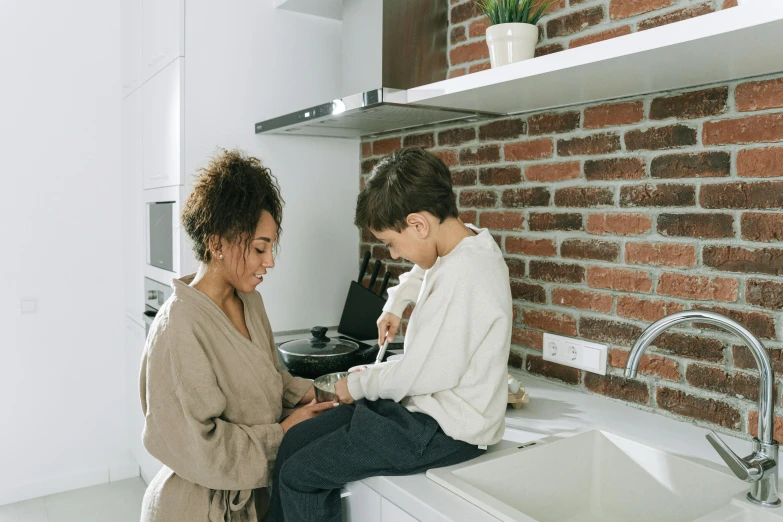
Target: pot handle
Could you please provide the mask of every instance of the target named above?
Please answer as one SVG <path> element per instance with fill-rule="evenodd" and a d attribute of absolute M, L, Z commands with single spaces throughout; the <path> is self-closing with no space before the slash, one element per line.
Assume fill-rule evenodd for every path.
<path fill-rule="evenodd" d="M 330 338 L 326 336 L 328 329 L 327 327 L 316 326 L 310 329 L 310 331 L 313 337 L 309 340 L 312 342 L 326 342 L 330 341 Z"/>

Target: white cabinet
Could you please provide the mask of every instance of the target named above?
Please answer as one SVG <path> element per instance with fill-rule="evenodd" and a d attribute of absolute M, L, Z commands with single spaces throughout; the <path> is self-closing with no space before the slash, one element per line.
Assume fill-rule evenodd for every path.
<path fill-rule="evenodd" d="M 381 503 L 382 497 L 376 492 L 361 482 L 357 482 L 348 483 L 341 492 L 342 498 L 342 514 L 343 522 L 381 522 Z"/>
<path fill-rule="evenodd" d="M 170 64 L 178 57 L 184 56 L 184 0 L 143 0 L 142 12 L 143 16 L 142 57 L 143 78 L 145 82 Z"/>
<path fill-rule="evenodd" d="M 121 164 L 122 190 L 123 285 L 126 313 L 140 322 L 144 306 L 143 283 L 143 268 L 145 256 L 144 241 L 144 207 L 142 188 L 142 92 L 137 90 L 122 101 L 122 160 Z"/>
<path fill-rule="evenodd" d="M 142 0 L 121 0 L 121 32 L 122 58 L 122 96 L 125 97 L 142 85 Z"/>
<path fill-rule="evenodd" d="M 183 181 L 182 175 L 184 146 L 183 141 L 184 114 L 183 101 L 184 58 L 178 58 L 150 80 L 144 83 L 142 88 L 143 100 L 143 182 L 144 189 L 181 185 Z"/>
<path fill-rule="evenodd" d="M 385 498 L 382 498 L 381 507 L 381 522 L 418 522 L 418 520 Z"/>

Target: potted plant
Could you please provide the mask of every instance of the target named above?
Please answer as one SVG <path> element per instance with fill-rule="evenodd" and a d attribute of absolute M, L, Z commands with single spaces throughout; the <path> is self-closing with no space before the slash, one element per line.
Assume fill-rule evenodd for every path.
<path fill-rule="evenodd" d="M 555 2 L 542 0 L 535 6 L 536 0 L 479 0 L 476 5 L 480 11 L 489 18 L 491 24 L 486 31 L 486 38 L 489 49 L 490 59 L 492 68 L 527 59 L 533 58 L 539 34 L 537 24 L 547 8 Z"/>

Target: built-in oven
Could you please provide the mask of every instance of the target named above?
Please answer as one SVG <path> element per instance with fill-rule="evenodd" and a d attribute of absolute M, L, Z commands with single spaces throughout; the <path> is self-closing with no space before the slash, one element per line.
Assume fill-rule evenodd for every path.
<path fill-rule="evenodd" d="M 145 323 L 145 329 L 147 336 L 154 320 L 160 308 L 163 304 L 173 293 L 173 289 L 169 286 L 153 280 L 149 278 L 145 278 L 144 282 L 145 298 L 145 308 L 143 314 L 143 319 Z"/>

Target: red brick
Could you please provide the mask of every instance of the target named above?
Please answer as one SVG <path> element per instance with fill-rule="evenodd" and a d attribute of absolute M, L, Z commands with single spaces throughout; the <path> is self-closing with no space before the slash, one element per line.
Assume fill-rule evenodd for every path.
<path fill-rule="evenodd" d="M 539 139 L 535 140 L 510 143 L 504 145 L 504 157 L 506 161 L 511 161 L 534 160 L 552 157 L 554 150 L 554 146 L 551 139 Z"/>
<path fill-rule="evenodd" d="M 575 318 L 567 314 L 557 312 L 533 310 L 524 310 L 523 317 L 524 324 L 530 327 L 558 334 L 570 336 L 575 336 L 577 331 Z"/>
<path fill-rule="evenodd" d="M 520 183 L 522 180 L 521 168 L 517 166 L 511 166 L 484 168 L 480 169 L 479 174 L 479 180 L 482 185 L 507 185 Z"/>
<path fill-rule="evenodd" d="M 659 387 L 657 391 L 657 403 L 660 408 L 682 416 L 709 422 L 732 429 L 738 429 L 741 422 L 741 415 L 735 408 L 723 402 L 710 399 L 699 398 L 680 391 L 667 388 Z"/>
<path fill-rule="evenodd" d="M 550 231 L 555 230 L 570 231 L 583 229 L 583 219 L 581 214 L 570 213 L 564 214 L 536 213 L 531 213 L 529 219 L 529 229 L 532 231 Z"/>
<path fill-rule="evenodd" d="M 621 19 L 667 7 L 674 4 L 677 0 L 611 0 L 609 11 L 611 20 Z"/>
<path fill-rule="evenodd" d="M 455 170 L 451 171 L 452 185 L 456 187 L 469 186 L 475 186 L 477 183 L 478 175 L 476 169 L 464 169 L 460 170 Z"/>
<path fill-rule="evenodd" d="M 482 16 L 477 19 L 470 22 L 468 32 L 470 38 L 473 38 L 485 36 L 487 27 L 491 24 L 488 17 Z"/>
<path fill-rule="evenodd" d="M 738 368 L 753 370 L 757 370 L 758 366 L 753 355 L 748 347 L 744 345 L 733 345 L 733 365 Z M 774 371 L 777 376 L 783 373 L 783 350 L 766 348 L 765 350 L 767 353 Z"/>
<path fill-rule="evenodd" d="M 723 113 L 726 109 L 728 96 L 728 87 L 723 86 L 709 89 L 688 92 L 683 94 L 655 98 L 652 102 L 650 109 L 649 118 L 655 120 L 671 118 L 689 119 L 713 116 Z"/>
<path fill-rule="evenodd" d="M 629 264 L 643 264 L 648 265 L 685 268 L 695 266 L 697 261 L 695 245 L 685 244 L 649 243 L 627 243 L 626 248 L 625 261 Z"/>
<path fill-rule="evenodd" d="M 686 379 L 689 385 L 725 395 L 738 397 L 753 401 L 758 401 L 760 388 L 758 377 L 738 372 L 728 373 L 718 368 L 696 364 L 692 364 L 688 366 L 686 373 Z"/>
<path fill-rule="evenodd" d="M 741 219 L 741 233 L 742 239 L 750 241 L 768 242 L 783 241 L 783 214 L 779 213 L 770 214 L 768 213 L 750 213 L 743 213 Z"/>
<path fill-rule="evenodd" d="M 482 141 L 515 139 L 526 133 L 526 125 L 523 119 L 513 119 L 494 121 L 479 127 L 479 139 Z"/>
<path fill-rule="evenodd" d="M 723 361 L 724 355 L 724 347 L 723 342 L 710 338 L 693 336 L 669 331 L 662 334 L 653 342 L 654 346 L 660 351 L 665 353 L 688 358 L 708 361 L 717 363 Z"/>
<path fill-rule="evenodd" d="M 619 259 L 620 249 L 619 243 L 595 240 L 572 239 L 565 239 L 561 245 L 561 257 L 575 259 L 598 260 L 611 262 L 615 262 Z"/>
<path fill-rule="evenodd" d="M 458 145 L 475 140 L 476 138 L 476 131 L 472 128 L 456 128 L 438 132 L 438 146 L 453 146 Z"/>
<path fill-rule="evenodd" d="M 500 149 L 498 145 L 487 145 L 474 148 L 464 148 L 459 151 L 459 161 L 461 165 L 474 165 L 490 163 L 496 163 L 500 161 Z"/>
<path fill-rule="evenodd" d="M 711 4 L 706 3 L 692 6 L 641 21 L 638 25 L 639 30 L 642 31 L 685 20 L 708 14 L 713 12 L 713 8 Z"/>
<path fill-rule="evenodd" d="M 665 155 L 654 158 L 651 164 L 651 177 L 656 178 L 691 178 L 724 177 L 730 175 L 730 166 L 731 160 L 730 153 L 722 151 L 708 152 Z"/>
<path fill-rule="evenodd" d="M 633 346 L 636 340 L 642 332 L 641 328 L 632 324 L 611 320 L 599 319 L 588 317 L 581 317 L 579 321 L 579 333 L 580 337 L 616 345 L 625 346 Z"/>
<path fill-rule="evenodd" d="M 737 0 L 724 0 L 723 5 L 723 9 L 726 9 L 731 7 L 735 7 L 739 6 Z"/>
<path fill-rule="evenodd" d="M 711 145 L 741 143 L 758 143 L 779 141 L 783 140 L 783 113 L 773 113 L 742 118 L 714 121 L 708 121 L 704 123 L 702 140 L 705 145 Z"/>
<path fill-rule="evenodd" d="M 582 283 L 585 279 L 585 272 L 583 267 L 578 265 L 557 263 L 548 261 L 541 261 L 531 260 L 529 268 L 529 279 L 551 282 L 564 283 Z"/>
<path fill-rule="evenodd" d="M 525 261 L 521 259 L 516 258 L 512 258 L 506 257 L 505 261 L 509 271 L 509 277 L 514 278 L 521 278 L 525 277 L 526 273 Z"/>
<path fill-rule="evenodd" d="M 470 210 L 466 211 L 461 211 L 459 214 L 459 218 L 463 223 L 467 223 L 474 224 L 478 225 L 477 212 L 474 210 Z"/>
<path fill-rule="evenodd" d="M 529 117 L 527 122 L 528 128 L 528 134 L 532 136 L 537 135 L 560 133 L 569 132 L 579 127 L 580 119 L 580 113 L 576 111 L 561 113 L 549 113 L 533 115 Z"/>
<path fill-rule="evenodd" d="M 649 322 L 653 322 L 673 313 L 679 312 L 685 310 L 685 305 L 668 301 L 660 300 L 641 299 L 631 296 L 618 296 L 617 307 L 617 315 L 626 318 Z"/>
<path fill-rule="evenodd" d="M 372 143 L 368 142 L 363 142 L 361 145 L 361 156 L 362 158 L 366 158 L 372 156 Z"/>
<path fill-rule="evenodd" d="M 679 366 L 676 361 L 663 357 L 655 355 L 643 355 L 638 365 L 637 369 L 640 374 L 654 376 L 673 381 L 679 381 Z M 612 367 L 621 368 L 625 368 L 629 354 L 629 352 L 621 349 L 614 348 L 609 351 L 609 363 Z"/>
<path fill-rule="evenodd" d="M 575 289 L 557 288 L 552 290 L 552 305 L 558 305 L 581 309 L 590 310 L 603 313 L 611 313 L 612 305 L 613 300 L 611 295 L 598 292 L 587 291 Z"/>
<path fill-rule="evenodd" d="M 656 185 L 644 184 L 644 185 L 622 186 L 620 194 L 620 207 L 682 207 L 695 205 L 695 187 L 691 185 L 671 184 L 660 184 Z"/>
<path fill-rule="evenodd" d="M 392 259 L 387 247 L 380 245 L 372 248 L 372 256 L 374 259 L 378 259 L 383 261 Z M 383 277 L 382 276 L 379 272 L 379 277 Z"/>
<path fill-rule="evenodd" d="M 608 289 L 617 291 L 636 292 L 646 293 L 651 291 L 652 287 L 652 280 L 650 276 L 647 272 L 624 269 L 597 267 L 589 267 L 587 271 L 587 282 L 589 287 Z"/>
<path fill-rule="evenodd" d="M 705 208 L 750 209 L 776 209 L 783 208 L 783 181 L 765 181 L 761 182 L 748 182 L 717 184 L 706 185 L 701 188 L 699 200 L 701 205 Z"/>
<path fill-rule="evenodd" d="M 754 410 L 748 411 L 748 433 L 754 437 L 759 437 L 758 428 L 758 411 Z M 783 418 L 774 415 L 773 424 L 773 432 L 774 440 L 781 440 L 783 437 Z"/>
<path fill-rule="evenodd" d="M 728 317 L 743 325 L 755 335 L 760 338 L 767 339 L 776 339 L 774 319 L 766 313 L 753 311 L 748 312 L 719 306 L 694 305 L 693 309 L 700 309 L 714 312 Z M 719 329 L 710 325 L 704 325 L 704 328 Z"/>
<path fill-rule="evenodd" d="M 535 53 L 535 57 L 538 57 L 556 53 L 564 50 L 563 45 L 559 44 L 549 44 L 547 45 L 543 45 L 536 48 Z"/>
<path fill-rule="evenodd" d="M 557 250 L 555 242 L 550 239 L 540 239 L 513 237 L 507 236 L 505 239 L 505 248 L 507 253 L 514 254 L 520 254 L 534 256 L 541 256 L 549 257 L 557 255 Z"/>
<path fill-rule="evenodd" d="M 566 8 L 566 0 L 554 0 L 552 4 L 544 11 L 544 15 L 550 15 L 555 13 Z"/>
<path fill-rule="evenodd" d="M 581 378 L 581 374 L 579 370 L 575 368 L 571 368 L 560 364 L 544 361 L 542 356 L 528 355 L 526 361 L 526 369 L 529 373 L 546 377 L 552 379 L 560 380 L 565 383 L 574 385 L 579 384 Z"/>
<path fill-rule="evenodd" d="M 644 150 L 662 150 L 694 145 L 697 143 L 697 130 L 688 126 L 679 124 L 669 126 L 644 129 L 645 130 L 637 129 L 628 131 L 625 135 L 625 143 L 627 151 Z"/>
<path fill-rule="evenodd" d="M 595 393 L 629 402 L 645 405 L 649 403 L 650 397 L 649 390 L 646 383 L 632 379 L 625 379 L 621 377 L 608 375 L 603 376 L 592 373 L 586 373 L 585 378 L 585 387 L 589 390 Z"/>
<path fill-rule="evenodd" d="M 605 19 L 605 14 L 603 6 L 597 6 L 580 11 L 570 13 L 566 15 L 549 21 L 546 25 L 546 34 L 547 38 L 553 38 L 570 35 L 601 23 Z"/>
<path fill-rule="evenodd" d="M 464 190 L 460 193 L 459 202 L 460 207 L 483 208 L 491 208 L 496 206 L 497 202 L 497 193 L 489 190 Z"/>
<path fill-rule="evenodd" d="M 550 197 L 549 190 L 543 187 L 530 187 L 532 188 L 508 189 L 504 190 L 502 196 L 502 206 L 508 208 L 517 208 L 528 207 L 545 206 L 549 205 Z"/>
<path fill-rule="evenodd" d="M 752 111 L 783 107 L 783 78 L 777 78 L 769 80 L 750 82 L 738 85 L 735 91 L 735 101 L 737 110 L 741 112 Z"/>
<path fill-rule="evenodd" d="M 657 220 L 657 229 L 660 235 L 699 238 L 704 239 L 731 238 L 735 236 L 733 228 L 734 219 L 731 214 L 660 214 Z"/>
<path fill-rule="evenodd" d="M 540 304 L 544 304 L 546 301 L 546 291 L 542 286 L 526 282 L 512 280 L 510 281 L 512 299 L 518 300 L 522 300 Z"/>
<path fill-rule="evenodd" d="M 487 60 L 483 62 L 474 64 L 469 67 L 469 74 L 472 74 L 476 72 L 487 70 L 491 69 L 491 62 Z"/>
<path fill-rule="evenodd" d="M 657 289 L 658 294 L 690 299 L 735 302 L 738 297 L 738 280 L 731 278 L 726 278 L 699 276 L 693 276 L 675 273 L 662 273 L 659 279 Z"/>
<path fill-rule="evenodd" d="M 760 177 L 764 178 L 775 177 L 783 177 L 783 148 L 777 147 L 775 148 L 751 149 L 740 150 L 737 155 L 737 174 L 741 177 Z"/>
<path fill-rule="evenodd" d="M 376 159 L 369 159 L 371 160 L 366 160 L 361 163 L 361 172 L 362 174 L 366 174 L 370 173 L 378 162 L 380 160 Z"/>
<path fill-rule="evenodd" d="M 453 65 L 457 65 L 465 63 L 489 58 L 489 52 L 488 47 L 485 41 L 479 41 L 477 42 L 464 44 L 454 48 L 449 52 L 450 63 Z"/>
<path fill-rule="evenodd" d="M 508 211 L 492 212 L 482 211 L 480 217 L 482 227 L 497 230 L 509 230 L 514 231 L 523 229 L 524 217 L 521 212 Z"/>
<path fill-rule="evenodd" d="M 453 46 L 456 44 L 463 42 L 467 40 L 467 36 L 465 26 L 458 26 L 452 28 L 450 34 L 450 45 Z"/>
<path fill-rule="evenodd" d="M 517 352 L 512 349 L 509 353 L 508 362 L 508 366 L 520 369 L 524 369 L 524 355 Z"/>
<path fill-rule="evenodd" d="M 644 109 L 642 101 L 636 101 L 612 104 L 607 104 L 584 109 L 584 127 L 588 129 L 599 128 L 610 126 L 624 125 L 636 123 L 642 120 L 644 116 Z"/>
<path fill-rule="evenodd" d="M 559 207 L 585 207 L 612 206 L 614 202 L 614 194 L 612 189 L 607 187 L 570 187 L 556 190 L 554 199 L 555 205 Z"/>
<path fill-rule="evenodd" d="M 463 68 L 453 68 L 449 70 L 448 74 L 448 78 L 453 78 L 465 75 L 468 73 L 467 69 Z"/>
<path fill-rule="evenodd" d="M 435 146 L 435 139 L 433 133 L 421 133 L 423 134 L 408 135 L 403 138 L 403 147 L 416 147 L 431 148 Z"/>
<path fill-rule="evenodd" d="M 516 327 L 512 327 L 512 344 L 523 346 L 541 351 L 543 348 L 543 333 L 535 330 L 530 330 L 526 328 Z"/>
<path fill-rule="evenodd" d="M 610 133 L 606 134 L 596 134 L 585 137 L 558 140 L 557 147 L 557 152 L 559 156 L 589 155 L 597 155 L 613 153 L 617 151 L 621 148 L 619 135 L 615 134 Z"/>
<path fill-rule="evenodd" d="M 398 136 L 393 138 L 388 138 L 380 140 L 373 142 L 373 155 L 385 155 L 400 149 L 401 147 L 401 140 Z"/>
<path fill-rule="evenodd" d="M 481 15 L 479 9 L 474 1 L 469 1 L 451 8 L 449 21 L 452 26 L 466 21 Z"/>
<path fill-rule="evenodd" d="M 630 34 L 631 30 L 630 26 L 623 26 L 582 37 L 573 39 L 569 44 L 569 48 L 574 48 L 598 42 L 603 41 Z"/>
<path fill-rule="evenodd" d="M 433 153 L 441 159 L 447 167 L 453 167 L 458 165 L 458 160 L 456 152 L 452 150 L 446 150 L 442 151 L 433 151 Z"/>
<path fill-rule="evenodd" d="M 628 180 L 641 179 L 646 177 L 645 162 L 643 158 L 608 158 L 610 159 L 586 160 L 584 167 L 585 177 L 588 181 L 603 180 Z"/>
<path fill-rule="evenodd" d="M 587 225 L 587 231 L 592 234 L 636 235 L 646 233 L 651 230 L 651 220 L 649 216 L 644 214 L 592 214 L 588 216 Z"/>
<path fill-rule="evenodd" d="M 746 282 L 746 303 L 754 305 L 761 306 L 765 308 L 777 310 L 783 309 L 783 283 L 772 281 L 766 281 L 750 279 Z"/>
<path fill-rule="evenodd" d="M 578 161 L 571 161 L 573 162 L 556 163 L 529 165 L 525 171 L 525 176 L 527 181 L 540 182 L 554 182 L 579 178 L 580 176 L 580 165 Z"/>

